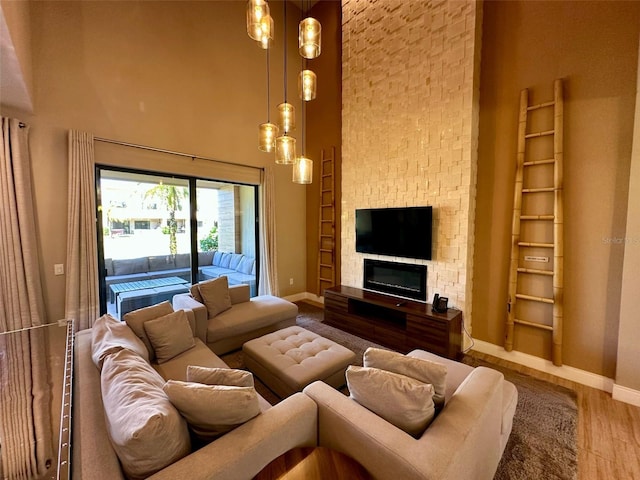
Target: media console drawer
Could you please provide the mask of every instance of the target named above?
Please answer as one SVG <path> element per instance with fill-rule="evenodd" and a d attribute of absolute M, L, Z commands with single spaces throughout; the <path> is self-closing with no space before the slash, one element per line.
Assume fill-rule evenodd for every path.
<path fill-rule="evenodd" d="M 338 286 L 325 290 L 325 323 L 335 327 L 404 353 L 419 348 L 454 359 L 460 358 L 461 346 L 462 312 L 450 308 L 445 314 L 431 312 L 431 305 L 368 291 L 352 287 Z"/>

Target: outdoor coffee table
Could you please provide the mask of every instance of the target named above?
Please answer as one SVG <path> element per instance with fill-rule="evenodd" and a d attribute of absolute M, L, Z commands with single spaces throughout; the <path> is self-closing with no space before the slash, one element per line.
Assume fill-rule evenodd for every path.
<path fill-rule="evenodd" d="M 148 280 L 140 280 L 132 282 L 115 283 L 109 286 L 115 307 L 118 314 L 120 310 L 120 302 L 122 294 L 144 290 L 144 293 L 149 293 L 149 290 L 159 289 L 164 291 L 165 287 L 170 287 L 175 286 L 184 288 L 176 290 L 177 293 L 185 292 L 189 284 L 184 278 L 176 277 L 163 277 L 159 278 L 152 278 Z M 134 293 L 129 297 L 143 296 Z"/>
<path fill-rule="evenodd" d="M 176 276 L 164 277 L 152 279 L 129 282 L 110 284 L 111 297 L 112 303 L 117 304 L 118 296 L 120 293 L 165 286 L 185 284 L 188 283 L 185 279 Z"/>

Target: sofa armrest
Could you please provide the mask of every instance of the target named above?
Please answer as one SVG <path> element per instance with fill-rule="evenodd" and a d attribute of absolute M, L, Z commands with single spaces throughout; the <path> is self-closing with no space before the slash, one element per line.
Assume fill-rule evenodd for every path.
<path fill-rule="evenodd" d="M 415 439 L 367 409 L 322 382 L 315 382 L 304 389 L 304 393 L 312 398 L 318 406 L 318 424 L 319 444 L 345 453 L 360 463 L 376 478 L 431 479 L 445 480 L 465 478 L 477 480 L 492 480 L 502 454 L 500 445 L 501 411 L 503 374 L 494 370 L 478 367 L 465 379 L 447 405 L 419 439 Z"/>
<path fill-rule="evenodd" d="M 183 309 L 187 311 L 191 310 L 195 318 L 195 330 L 196 336 L 206 344 L 207 343 L 208 313 L 206 306 L 194 299 L 190 293 L 175 294 L 173 297 L 172 303 L 174 310 L 178 310 Z"/>
<path fill-rule="evenodd" d="M 149 479 L 156 480 L 187 478 L 191 480 L 203 480 L 207 479 L 226 480 L 247 479 L 252 478 L 270 462 L 290 449 L 303 446 L 315 446 L 317 442 L 317 408 L 315 403 L 302 393 L 297 393 L 265 411 L 253 419 L 206 446 L 155 474 Z"/>
<path fill-rule="evenodd" d="M 247 284 L 240 284 L 236 285 L 229 285 L 229 292 L 231 300 L 232 305 L 240 303 L 247 302 L 250 300 L 250 286 Z"/>

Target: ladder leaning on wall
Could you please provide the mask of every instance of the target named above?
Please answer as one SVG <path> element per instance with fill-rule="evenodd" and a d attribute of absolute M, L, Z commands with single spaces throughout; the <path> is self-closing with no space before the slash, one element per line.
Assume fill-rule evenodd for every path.
<path fill-rule="evenodd" d="M 512 351 L 514 344 L 514 327 L 521 326 L 549 331 L 552 336 L 552 347 L 551 358 L 555 366 L 562 366 L 563 290 L 563 146 L 563 113 L 562 82 L 559 78 L 554 83 L 554 101 L 529 106 L 529 93 L 527 89 L 521 91 L 520 100 L 516 178 L 515 182 L 508 298 L 508 312 L 506 327 L 505 350 Z M 548 121 L 548 112 L 553 110 L 553 130 L 543 129 L 533 132 L 528 131 L 533 123 L 538 129 L 542 123 L 534 118 L 540 114 L 543 122 Z M 549 253 L 553 254 L 553 263 L 549 262 Z M 553 213 L 545 211 L 553 205 Z M 516 318 L 516 305 L 518 305 L 518 314 L 520 318 Z"/>
<path fill-rule="evenodd" d="M 324 289 L 335 285 L 336 260 L 336 240 L 335 176 L 335 147 L 331 147 L 327 152 L 322 148 L 320 167 L 319 217 L 317 271 L 317 296 L 323 296 Z"/>

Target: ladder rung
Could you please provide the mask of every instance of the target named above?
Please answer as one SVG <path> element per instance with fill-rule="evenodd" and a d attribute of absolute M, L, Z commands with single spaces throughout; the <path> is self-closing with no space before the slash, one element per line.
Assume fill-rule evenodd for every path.
<path fill-rule="evenodd" d="M 320 205 L 322 208 L 326 208 L 333 207 L 333 204 L 324 204 Z"/>
<path fill-rule="evenodd" d="M 519 268 L 516 270 L 520 273 L 536 274 L 543 275 L 552 276 L 554 272 L 549 270 L 533 269 L 523 268 Z"/>
<path fill-rule="evenodd" d="M 551 158 L 553 159 L 546 159 L 531 161 L 525 162 L 524 161 L 523 166 L 534 166 L 547 164 L 551 164 L 555 163 L 555 159 Z"/>
<path fill-rule="evenodd" d="M 324 249 L 323 248 L 319 249 L 320 252 L 327 253 L 333 253 L 333 249 L 326 249 L 326 248 Z"/>
<path fill-rule="evenodd" d="M 550 130 L 548 131 L 538 132 L 527 134 L 525 135 L 525 139 L 541 137 L 542 136 L 554 135 L 554 130 Z"/>
<path fill-rule="evenodd" d="M 320 237 L 327 238 L 333 238 L 333 235 L 327 234 L 321 234 Z"/>
<path fill-rule="evenodd" d="M 523 294 L 516 294 L 515 296 L 520 299 L 534 301 L 550 304 L 554 304 L 554 299 L 545 297 L 534 296 Z"/>
<path fill-rule="evenodd" d="M 526 242 L 519 242 L 518 244 L 519 246 L 528 247 L 552 248 L 554 248 L 554 244 L 552 243 L 546 243 Z"/>
<path fill-rule="evenodd" d="M 536 323 L 518 319 L 514 319 L 514 323 L 525 325 L 531 327 L 538 328 L 550 331 L 553 331 L 553 327 L 548 325 Z"/>
<path fill-rule="evenodd" d="M 331 174 L 324 174 L 320 176 L 323 178 L 330 177 L 334 176 Z"/>
<path fill-rule="evenodd" d="M 522 220 L 554 220 L 555 216 L 553 215 L 521 215 L 520 218 Z"/>
<path fill-rule="evenodd" d="M 324 189 L 320 191 L 322 192 L 320 193 L 326 193 L 331 192 L 334 190 L 332 189 Z"/>
<path fill-rule="evenodd" d="M 333 279 L 326 278 L 320 277 L 319 279 L 320 281 L 329 282 L 333 282 Z"/>
<path fill-rule="evenodd" d="M 326 268 L 333 268 L 333 264 L 320 263 L 320 266 Z"/>
<path fill-rule="evenodd" d="M 542 103 L 535 105 L 534 105 L 527 107 L 527 111 L 537 110 L 538 109 L 553 106 L 555 105 L 555 102 L 551 101 L 549 102 Z"/>
<path fill-rule="evenodd" d="M 549 192 L 553 192 L 555 191 L 555 187 L 546 187 L 542 188 L 533 188 L 523 189 L 522 192 L 525 193 L 532 193 Z"/>
<path fill-rule="evenodd" d="M 321 220 L 321 223 L 331 223 L 334 221 L 332 220 Z"/>

